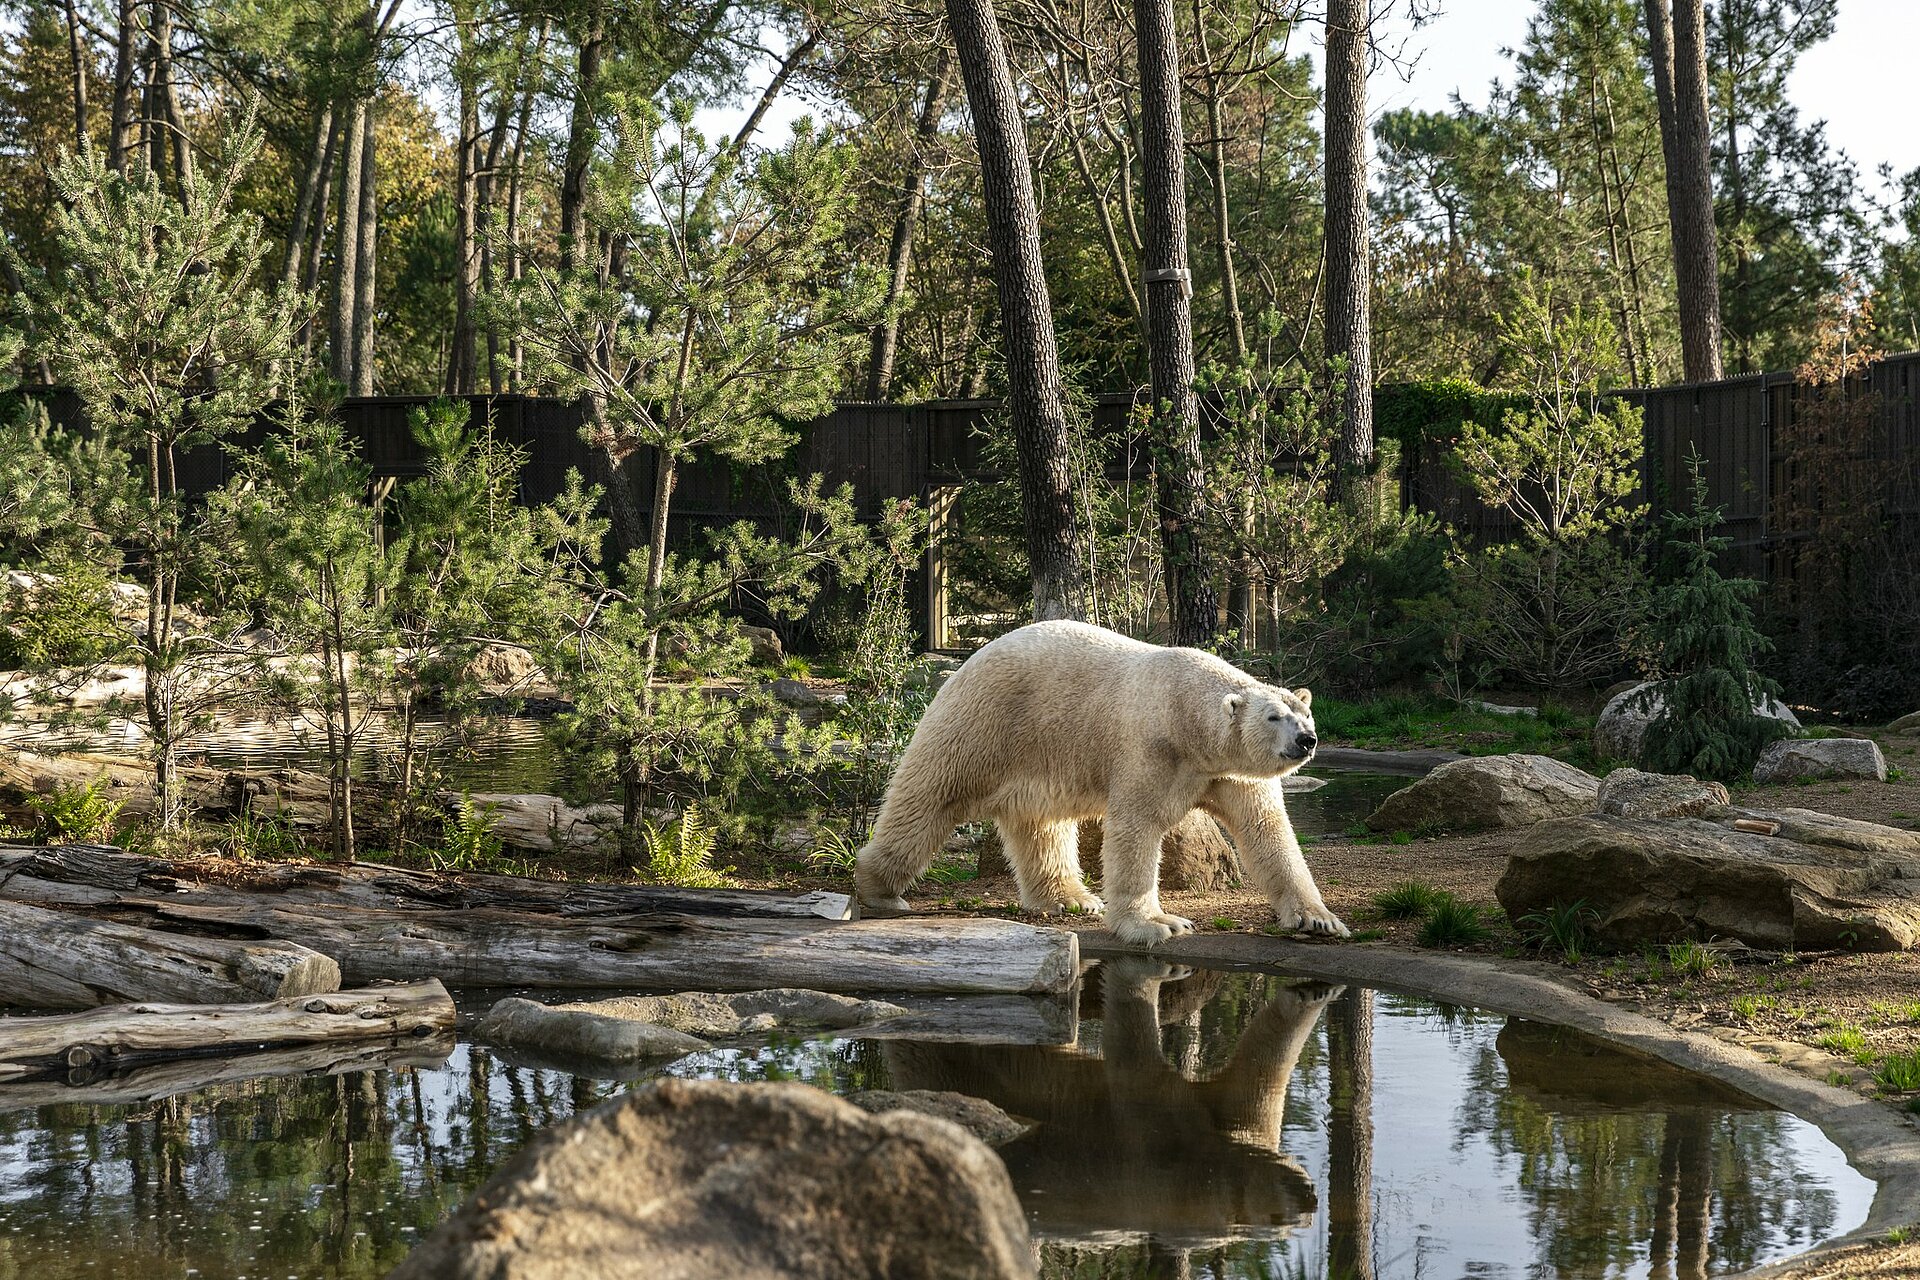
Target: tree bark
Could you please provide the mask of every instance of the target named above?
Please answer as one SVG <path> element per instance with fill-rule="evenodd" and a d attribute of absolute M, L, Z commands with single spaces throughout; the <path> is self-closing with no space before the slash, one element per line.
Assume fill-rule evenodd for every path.
<path fill-rule="evenodd" d="M 339 162 L 340 184 L 336 238 L 334 307 L 331 326 L 331 374 L 343 386 L 352 386 L 355 348 L 353 340 L 358 272 L 362 167 L 367 104 L 362 100 L 353 101 L 342 130 L 344 146 Z"/>
<path fill-rule="evenodd" d="M 1153 402 L 1155 486 L 1173 644 L 1200 647 L 1211 646 L 1218 626 L 1218 600 L 1201 527 L 1205 474 L 1200 445 L 1190 301 L 1192 296 L 1186 216 L 1185 149 L 1177 36 L 1171 0 L 1134 0 L 1140 79 L 1140 128 L 1144 199 L 1149 361 Z"/>
<path fill-rule="evenodd" d="M 1703 0 L 1644 0 L 1660 120 L 1680 322 L 1684 376 L 1689 381 L 1713 381 L 1722 377 L 1720 300 L 1716 237 L 1713 206 Z"/>
<path fill-rule="evenodd" d="M 890 392 L 897 349 L 901 309 L 911 266 L 912 248 L 924 199 L 927 158 L 933 146 L 952 81 L 952 61 L 943 50 L 934 77 L 929 82 L 914 141 L 889 250 L 889 283 L 883 319 L 873 328 L 866 395 L 870 401 L 884 401 Z"/>
<path fill-rule="evenodd" d="M 330 157 L 329 144 L 331 139 L 333 107 L 330 102 L 322 104 L 316 114 L 313 145 L 301 181 L 294 214 L 283 254 L 282 279 L 289 289 L 299 286 L 303 251 L 315 210 L 315 202 L 321 186 L 323 172 Z"/>
<path fill-rule="evenodd" d="M 462 74 L 459 92 L 457 163 L 455 199 L 456 221 L 455 250 L 455 318 L 444 388 L 447 395 L 473 395 L 477 378 L 476 330 L 473 313 L 479 282 L 479 259 L 477 251 L 477 151 L 479 143 L 477 92 L 469 74 Z"/>
<path fill-rule="evenodd" d="M 586 179 L 597 135 L 593 98 L 597 95 L 602 53 L 603 14 L 596 10 L 578 50 L 575 92 L 564 159 L 560 212 L 559 261 L 563 272 L 577 265 L 586 234 L 585 205 Z"/>
<path fill-rule="evenodd" d="M 946 12 L 975 125 L 990 249 L 994 268 L 1006 354 L 1009 414 L 1016 435 L 1026 544 L 1032 577 L 1035 620 L 1085 617 L 1086 597 L 1083 564 L 1075 532 L 1068 424 L 1055 333 L 1040 244 L 1038 211 L 1022 115 L 1004 44 L 990 0 L 947 0 Z"/>
<path fill-rule="evenodd" d="M 135 40 L 137 24 L 136 0 L 119 0 L 114 81 L 108 151 L 108 166 L 118 172 L 125 172 L 128 152 L 133 145 L 133 130 L 132 123 L 136 59 Z"/>
<path fill-rule="evenodd" d="M 75 6 L 75 0 L 64 0 L 64 12 L 67 30 L 71 68 L 76 153 L 84 155 L 90 150 L 89 88 L 86 49 Z"/>
<path fill-rule="evenodd" d="M 359 192 L 356 278 L 353 321 L 353 374 L 351 389 L 354 396 L 372 396 L 375 392 L 375 363 L 374 358 L 378 244 L 378 201 L 376 147 L 377 100 L 369 100 L 364 110 Z"/>
<path fill-rule="evenodd" d="M 1367 128 L 1366 83 L 1369 42 L 1369 0 L 1329 0 L 1326 21 L 1326 201 L 1325 214 L 1326 276 L 1325 351 L 1329 360 L 1346 359 L 1345 388 L 1334 404 L 1339 428 L 1335 456 L 1343 494 L 1372 465 L 1374 449 L 1370 315 L 1370 261 L 1366 156 Z"/>

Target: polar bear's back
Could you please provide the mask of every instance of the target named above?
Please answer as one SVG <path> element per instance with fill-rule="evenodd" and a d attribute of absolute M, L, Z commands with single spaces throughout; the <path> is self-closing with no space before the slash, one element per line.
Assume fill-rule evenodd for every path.
<path fill-rule="evenodd" d="M 937 781 L 946 801 L 981 796 L 1027 779 L 1063 792 L 1103 793 L 1114 765 L 1173 740 L 1190 750 L 1210 728 L 1198 715 L 1219 705 L 1226 692 L 1259 682 L 1218 659 L 1198 651 L 1150 645 L 1086 623 L 1055 621 L 1026 626 L 995 639 L 971 657 L 946 683 L 922 717 L 899 773 Z"/>

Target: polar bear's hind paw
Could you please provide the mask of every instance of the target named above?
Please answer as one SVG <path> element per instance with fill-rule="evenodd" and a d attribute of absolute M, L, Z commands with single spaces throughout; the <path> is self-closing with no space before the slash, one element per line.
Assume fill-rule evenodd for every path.
<path fill-rule="evenodd" d="M 1107 922 L 1109 930 L 1122 942 L 1131 945 L 1153 947 L 1180 933 L 1191 933 L 1191 924 L 1181 918 L 1158 914 L 1151 916 L 1110 916 Z"/>

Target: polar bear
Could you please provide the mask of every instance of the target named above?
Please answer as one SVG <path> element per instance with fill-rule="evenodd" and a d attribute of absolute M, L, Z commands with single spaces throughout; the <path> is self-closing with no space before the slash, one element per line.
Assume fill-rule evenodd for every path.
<path fill-rule="evenodd" d="M 927 869 L 957 824 L 990 818 L 998 825 L 1026 910 L 1102 912 L 1103 902 L 1086 888 L 1077 855 L 1077 822 L 1103 817 L 1102 876 L 1107 926 L 1125 943 L 1152 945 L 1192 929 L 1191 921 L 1162 912 L 1158 894 L 1159 849 L 1164 835 L 1196 806 L 1227 825 L 1249 878 L 1269 900 L 1282 927 L 1345 937 L 1349 930 L 1326 908 L 1302 856 L 1284 808 L 1282 779 L 1310 758 L 1317 744 L 1308 691 L 1275 688 L 1202 651 L 1146 644 L 1086 623 L 1053 620 L 1020 628 L 985 645 L 950 678 L 926 711 L 890 782 L 872 838 L 857 854 L 856 883 L 860 903 L 872 911 L 905 912 L 904 889 Z"/>

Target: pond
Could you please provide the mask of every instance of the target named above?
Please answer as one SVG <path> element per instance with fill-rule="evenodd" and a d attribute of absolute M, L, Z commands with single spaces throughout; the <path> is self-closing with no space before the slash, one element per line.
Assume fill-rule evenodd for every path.
<path fill-rule="evenodd" d="M 1084 984 L 1071 1043 L 1030 1045 L 811 1038 L 701 1052 L 652 1073 L 748 1081 L 803 1079 L 830 1090 L 948 1088 L 988 1099 L 1035 1126 L 1001 1148 L 1042 1253 L 1042 1274 L 1059 1280 L 1153 1276 L 1598 1277 L 1723 1275 L 1795 1253 L 1864 1220 L 1874 1188 L 1814 1126 L 1708 1082 L 1547 1026 L 1410 997 L 1242 972 L 1176 970 L 1126 958 L 1095 965 Z M 536 1132 L 633 1085 L 514 1062 L 464 1043 L 430 1064 L 239 1082 L 132 1104 L 105 1102 L 115 1089 L 152 1095 L 153 1081 L 97 1081 L 83 1086 L 0 1084 L 0 1276 L 377 1277 Z"/>

